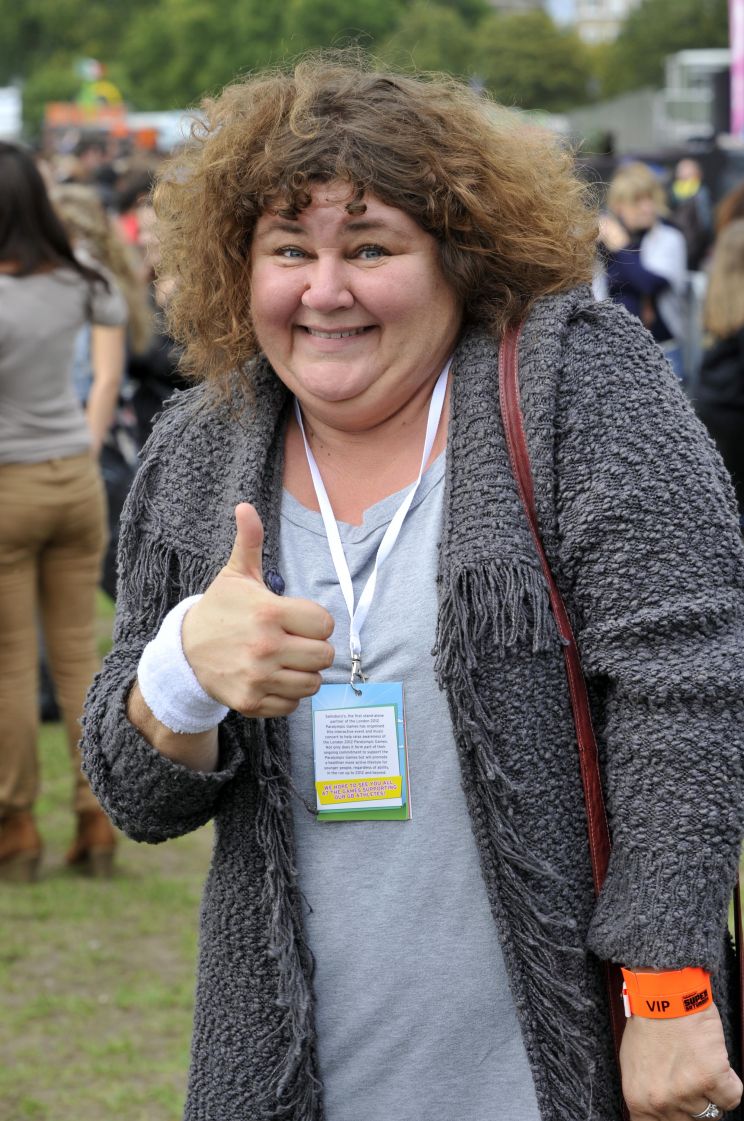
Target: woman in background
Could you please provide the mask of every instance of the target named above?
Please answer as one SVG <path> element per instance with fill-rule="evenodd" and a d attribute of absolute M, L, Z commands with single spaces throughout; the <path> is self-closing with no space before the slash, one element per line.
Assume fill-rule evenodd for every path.
<path fill-rule="evenodd" d="M 600 247 L 604 269 L 595 287 L 599 296 L 607 296 L 625 307 L 642 321 L 665 351 L 676 373 L 682 377 L 681 344 L 685 334 L 684 284 L 687 265 L 687 249 L 683 233 L 663 220 L 666 208 L 663 188 L 653 171 L 642 163 L 631 163 L 620 168 L 610 183 L 607 200 L 608 210 L 600 219 Z"/>
<path fill-rule="evenodd" d="M 78 259 L 51 205 L 43 181 L 30 153 L 4 142 L 0 146 L 0 878 L 29 881 L 37 875 L 43 845 L 32 814 L 39 789 L 37 746 L 38 714 L 37 621 L 40 617 L 75 772 L 74 807 L 79 827 L 67 857 L 68 864 L 106 875 L 112 867 L 115 834 L 79 769 L 79 721 L 85 693 L 98 666 L 95 631 L 95 596 L 106 539 L 105 497 L 96 460 L 112 418 L 122 372 L 127 302 L 105 272 Z M 76 336 L 87 321 L 101 328 L 92 352 L 93 378 L 85 412 L 76 397 L 71 372 Z"/>
<path fill-rule="evenodd" d="M 715 244 L 711 264 L 703 321 L 709 344 L 703 356 L 696 396 L 695 408 L 716 442 L 734 482 L 740 514 L 744 518 L 744 219 L 738 219 L 724 227 Z"/>
<path fill-rule="evenodd" d="M 56 187 L 50 195 L 79 259 L 95 268 L 103 266 L 113 277 L 127 303 L 128 321 L 126 334 L 127 374 L 133 364 L 149 353 L 154 335 L 154 315 L 148 296 L 148 284 L 143 274 L 137 250 L 125 244 L 117 226 L 104 209 L 97 192 L 89 186 L 71 183 Z M 104 560 L 101 585 L 111 599 L 116 599 L 116 557 L 121 510 L 136 470 L 137 450 L 141 445 L 133 405 L 134 387 L 128 384 L 123 389 L 129 408 L 118 408 L 122 381 L 120 375 L 111 385 L 106 405 L 112 420 L 100 457 L 100 466 L 106 490 L 108 509 L 109 541 Z M 88 323 L 80 331 L 76 340 L 73 376 L 75 387 L 82 404 L 86 407 L 93 384 L 92 357 L 97 354 L 108 345 L 120 347 L 123 328 L 116 337 L 109 328 Z M 121 363 L 115 363 L 116 372 L 120 373 Z"/>

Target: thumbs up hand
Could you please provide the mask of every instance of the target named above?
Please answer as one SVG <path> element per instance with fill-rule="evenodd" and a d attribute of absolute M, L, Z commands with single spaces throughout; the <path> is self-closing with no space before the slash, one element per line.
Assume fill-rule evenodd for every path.
<path fill-rule="evenodd" d="M 183 620 L 182 639 L 184 653 L 203 689 L 218 701 L 249 717 L 275 717 L 293 712 L 301 698 L 316 694 L 321 684 L 320 671 L 332 665 L 335 651 L 328 641 L 335 625 L 329 612 L 309 600 L 277 597 L 264 586 L 262 562 L 263 528 L 258 514 L 252 505 L 243 502 L 236 507 L 236 535 L 231 556 L 198 603 L 190 609 Z"/>

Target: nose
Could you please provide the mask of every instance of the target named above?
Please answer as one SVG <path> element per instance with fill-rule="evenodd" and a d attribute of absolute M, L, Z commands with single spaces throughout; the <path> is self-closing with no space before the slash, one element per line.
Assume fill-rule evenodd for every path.
<path fill-rule="evenodd" d="M 307 284 L 301 298 L 303 306 L 315 311 L 327 313 L 340 309 L 348 309 L 354 305 L 354 297 L 350 289 L 346 262 L 333 257 L 322 257 L 312 262 L 307 271 Z"/>

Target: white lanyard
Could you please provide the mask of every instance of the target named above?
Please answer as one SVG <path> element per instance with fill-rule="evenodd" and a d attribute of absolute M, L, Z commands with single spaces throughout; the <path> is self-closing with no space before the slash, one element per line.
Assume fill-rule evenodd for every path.
<path fill-rule="evenodd" d="M 303 439 L 310 471 L 324 524 L 332 559 L 350 617 L 350 648 L 352 664 L 351 685 L 357 678 L 364 681 L 361 660 L 361 631 L 375 594 L 378 572 L 394 547 L 404 521 L 413 501 L 432 450 L 443 411 L 448 375 L 452 358 L 445 365 L 437 381 L 430 402 L 424 446 L 418 477 L 389 524 L 378 549 L 373 570 L 355 607 L 353 586 L 334 514 L 314 456 L 306 437 L 299 402 L 295 398 L 295 413 Z"/>

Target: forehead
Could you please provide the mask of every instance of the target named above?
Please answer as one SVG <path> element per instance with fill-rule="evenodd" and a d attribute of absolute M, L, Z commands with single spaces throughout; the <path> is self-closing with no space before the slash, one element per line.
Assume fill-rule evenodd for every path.
<path fill-rule="evenodd" d="M 400 209 L 385 203 L 372 193 L 365 193 L 360 201 L 355 190 L 346 183 L 335 182 L 315 184 L 310 191 L 311 201 L 309 206 L 290 217 L 283 209 L 281 198 L 258 218 L 255 232 L 261 234 L 272 230 L 309 229 L 322 226 L 355 232 L 377 226 L 389 226 L 410 232 L 418 230 L 423 232 L 413 218 Z"/>

